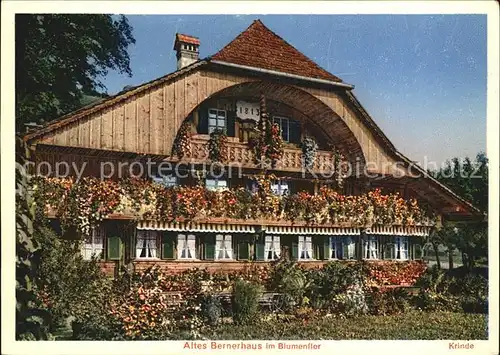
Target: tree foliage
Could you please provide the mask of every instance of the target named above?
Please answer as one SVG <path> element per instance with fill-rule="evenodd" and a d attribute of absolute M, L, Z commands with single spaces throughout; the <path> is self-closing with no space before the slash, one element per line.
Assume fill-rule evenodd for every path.
<path fill-rule="evenodd" d="M 16 172 L 16 339 L 21 340 L 46 340 L 50 338 L 49 326 L 51 319 L 49 312 L 43 306 L 38 296 L 35 280 L 40 260 L 41 251 L 40 246 L 33 237 L 34 232 L 37 228 L 36 223 L 33 223 L 35 218 L 34 213 L 34 202 L 30 195 L 28 176 L 22 167 L 26 159 L 25 147 L 21 139 L 17 139 L 16 158 L 18 165 Z"/>
<path fill-rule="evenodd" d="M 431 173 L 437 180 L 446 185 L 455 192 L 470 202 L 482 211 L 486 212 L 488 207 L 488 160 L 485 154 L 481 152 L 477 154 L 474 162 L 468 157 L 462 160 L 455 157 L 451 161 L 447 161 L 445 167 Z"/>
<path fill-rule="evenodd" d="M 16 48 L 16 127 L 19 131 L 24 123 L 31 122 L 42 123 L 72 111 L 80 107 L 84 95 L 102 95 L 105 88 L 101 80 L 111 69 L 131 75 L 127 50 L 129 45 L 135 43 L 131 28 L 126 17 L 95 14 L 20 14 L 16 16 L 15 44 Z"/>
<path fill-rule="evenodd" d="M 439 181 L 448 186 L 455 192 L 466 199 L 483 212 L 486 213 L 488 208 L 488 159 L 484 153 L 478 153 L 474 161 L 467 157 L 462 160 L 455 158 L 447 162 L 445 167 L 437 171 L 433 172 L 433 176 Z M 473 222 L 451 223 L 445 223 L 442 229 L 434 232 L 431 236 L 430 240 L 433 245 L 442 244 L 446 246 L 450 255 L 450 269 L 452 266 L 452 259 L 451 254 L 452 250 L 457 249 L 462 253 L 462 259 L 465 267 L 469 269 L 474 267 L 478 259 L 483 258 L 487 258 L 488 252 L 488 233 L 486 221 L 477 221 Z"/>

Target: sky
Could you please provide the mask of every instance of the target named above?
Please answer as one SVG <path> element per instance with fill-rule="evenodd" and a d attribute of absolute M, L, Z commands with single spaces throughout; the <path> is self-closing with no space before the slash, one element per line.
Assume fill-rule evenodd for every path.
<path fill-rule="evenodd" d="M 133 75 L 129 76 L 112 71 L 103 80 L 109 94 L 115 94 L 128 85 L 136 86 L 176 70 L 176 59 L 173 47 L 176 31 L 201 38 L 200 58 L 213 55 L 257 19 L 322 67 L 356 88 L 352 91 L 377 124 L 401 153 L 424 167 L 431 167 L 432 162 L 439 164 L 454 157 L 474 157 L 478 152 L 486 150 L 486 15 L 215 15 L 136 15 L 128 17 L 137 44 L 129 46 L 130 63 Z"/>

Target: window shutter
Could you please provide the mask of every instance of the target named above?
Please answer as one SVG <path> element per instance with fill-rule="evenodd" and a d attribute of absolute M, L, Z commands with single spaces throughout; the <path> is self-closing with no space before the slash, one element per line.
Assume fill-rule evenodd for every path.
<path fill-rule="evenodd" d="M 205 256 L 204 254 L 206 260 L 214 260 L 215 258 L 215 236 L 213 235 L 207 235 L 206 237 L 205 235 L 204 252 Z"/>
<path fill-rule="evenodd" d="M 136 246 L 136 241 L 135 237 L 136 231 L 135 229 L 133 230 L 129 230 L 128 233 L 128 256 L 132 261 L 135 257 L 135 253 L 136 249 L 135 244 Z"/>
<path fill-rule="evenodd" d="M 395 248 L 396 246 L 393 238 L 391 237 L 387 237 L 386 236 L 385 241 L 384 256 L 383 254 L 384 259 L 394 259 L 395 257 Z"/>
<path fill-rule="evenodd" d="M 312 258 L 318 260 L 322 260 L 324 256 L 324 237 L 320 236 L 313 236 L 312 239 L 313 253 Z"/>
<path fill-rule="evenodd" d="M 265 260 L 265 245 L 263 241 L 259 240 L 258 240 L 255 246 L 256 248 L 256 260 L 262 261 Z"/>
<path fill-rule="evenodd" d="M 109 236 L 107 242 L 108 240 L 108 260 L 121 260 L 122 245 L 120 237 L 115 235 L 116 236 Z"/>
<path fill-rule="evenodd" d="M 414 260 L 422 259 L 423 255 L 422 250 L 422 246 L 419 239 L 412 242 L 412 249 L 413 253 L 412 258 Z"/>
<path fill-rule="evenodd" d="M 298 245 L 298 243 L 294 243 L 296 242 L 292 243 L 292 259 L 297 260 L 298 260 L 299 256 Z"/>
<path fill-rule="evenodd" d="M 238 243 L 238 260 L 248 260 L 249 258 L 249 246 L 248 242 L 244 241 Z"/>
<path fill-rule="evenodd" d="M 349 244 L 345 243 L 342 243 L 342 259 L 348 259 L 350 258 L 349 253 Z"/>
<path fill-rule="evenodd" d="M 326 236 L 325 236 L 323 240 L 322 257 L 323 260 L 329 260 L 331 255 L 330 241 L 330 237 Z"/>
<path fill-rule="evenodd" d="M 299 121 L 293 120 L 289 120 L 289 142 L 291 143 L 300 144 L 301 140 L 301 126 Z"/>
<path fill-rule="evenodd" d="M 198 112 L 199 112 L 198 126 L 197 129 L 198 134 L 208 134 L 208 109 L 204 107 L 201 107 Z"/>
<path fill-rule="evenodd" d="M 235 135 L 235 112 L 231 111 L 228 111 L 227 114 L 227 119 L 226 123 L 227 127 L 227 131 L 226 133 L 228 137 L 234 137 Z"/>
<path fill-rule="evenodd" d="M 175 236 L 171 234 L 164 234 L 163 237 L 162 254 L 162 258 L 165 259 L 175 259 Z"/>

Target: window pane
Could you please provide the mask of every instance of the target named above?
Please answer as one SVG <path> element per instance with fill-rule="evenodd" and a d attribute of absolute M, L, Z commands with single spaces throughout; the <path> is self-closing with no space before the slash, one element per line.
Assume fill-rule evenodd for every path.
<path fill-rule="evenodd" d="M 218 119 L 217 122 L 217 127 L 220 128 L 224 128 L 225 126 L 225 119 Z"/>
<path fill-rule="evenodd" d="M 216 181 L 212 179 L 206 179 L 206 186 L 209 187 L 215 187 L 216 185 Z"/>
<path fill-rule="evenodd" d="M 212 127 L 216 126 L 217 123 L 215 122 L 217 122 L 215 118 L 209 118 L 209 126 L 214 126 Z"/>
<path fill-rule="evenodd" d="M 217 186 L 220 187 L 227 187 L 227 181 L 225 180 L 218 180 L 217 182 Z"/>

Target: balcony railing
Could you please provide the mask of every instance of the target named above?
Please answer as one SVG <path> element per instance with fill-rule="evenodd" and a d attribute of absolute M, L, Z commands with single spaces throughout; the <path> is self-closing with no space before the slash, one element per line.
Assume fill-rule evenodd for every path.
<path fill-rule="evenodd" d="M 232 165 L 237 164 L 244 168 L 258 168 L 257 164 L 255 164 L 253 154 L 248 144 L 234 141 L 228 141 L 227 148 L 227 163 Z M 292 172 L 302 172 L 304 169 L 302 159 L 302 152 L 300 148 L 285 147 L 283 156 L 274 169 L 276 170 Z M 199 163 L 209 163 L 208 138 L 200 136 L 196 136 L 191 139 L 191 154 L 183 159 L 189 161 Z M 315 159 L 311 172 L 316 173 L 328 174 L 332 172 L 334 160 L 334 156 L 332 152 L 318 150 Z"/>

